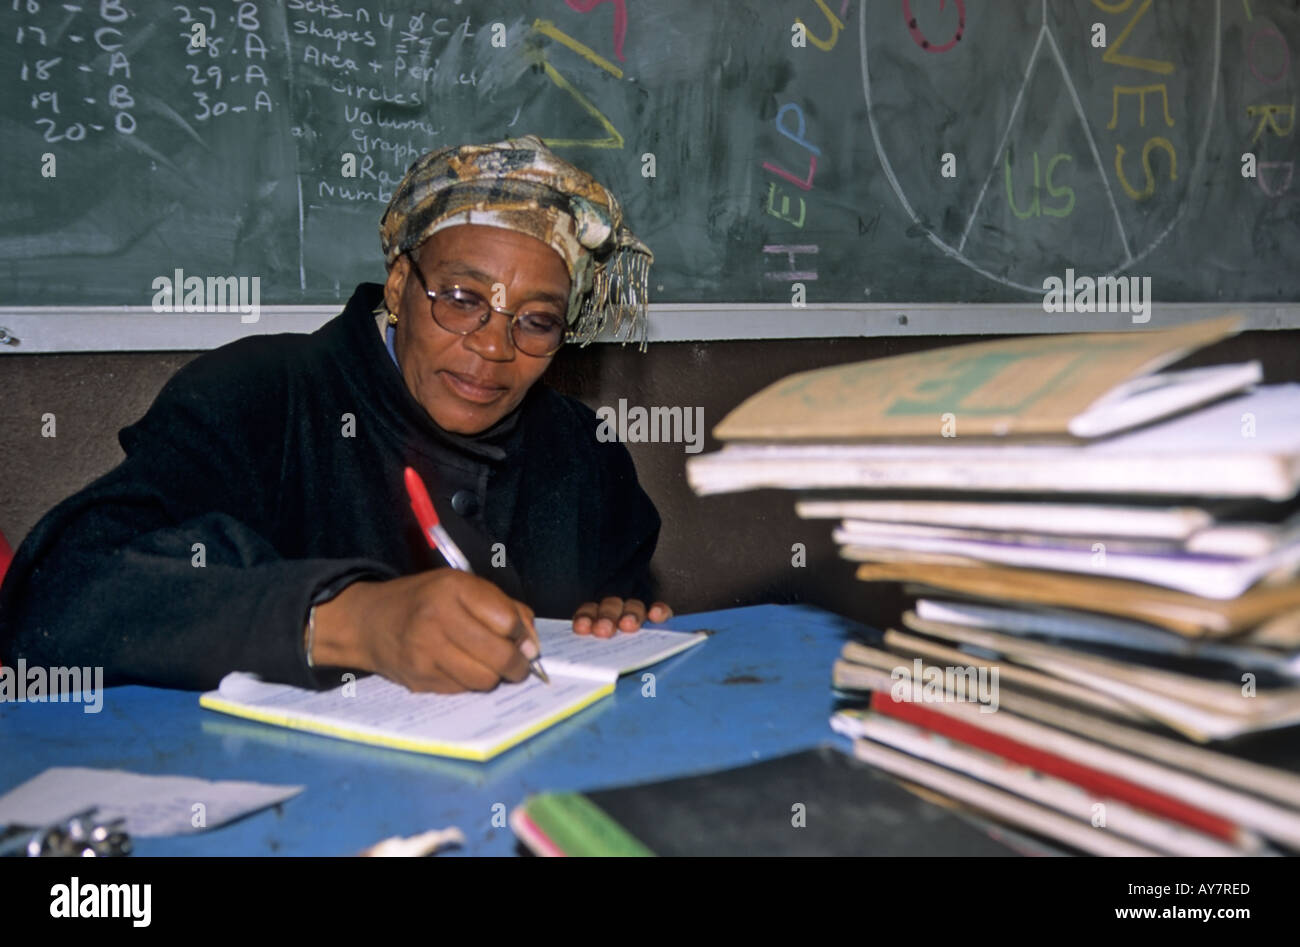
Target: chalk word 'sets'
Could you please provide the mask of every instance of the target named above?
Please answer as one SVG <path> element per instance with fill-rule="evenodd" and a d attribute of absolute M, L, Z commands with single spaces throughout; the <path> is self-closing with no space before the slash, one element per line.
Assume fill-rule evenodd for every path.
<path fill-rule="evenodd" d="M 599 442 L 652 443 L 683 443 L 685 452 L 689 454 L 699 453 L 703 448 L 704 428 L 703 406 L 689 407 L 657 407 L 628 406 L 627 399 L 619 399 L 617 408 L 603 405 L 595 411 L 600 421 L 596 434 Z"/>
<path fill-rule="evenodd" d="M 912 667 L 899 666 L 892 669 L 890 694 L 895 703 L 923 703 L 972 702 L 980 704 L 979 711 L 983 713 L 994 713 L 998 708 L 999 667 L 950 666 L 945 668 L 924 665 L 921 659 L 916 658 Z"/>
<path fill-rule="evenodd" d="M 1056 276 L 1050 276 L 1043 280 L 1044 295 L 1043 310 L 1049 313 L 1072 312 L 1131 312 L 1133 323 L 1148 323 L 1151 315 L 1151 277 L 1081 277 L 1076 280 L 1074 269 L 1067 268 L 1064 280 Z"/>
<path fill-rule="evenodd" d="M 152 302 L 152 311 L 160 313 L 186 312 L 221 313 L 238 311 L 241 315 L 240 321 L 247 324 L 256 323 L 260 317 L 260 277 L 227 276 L 215 277 L 185 276 L 182 269 L 175 269 L 173 277 L 161 276 L 154 279 L 150 287 L 155 291 Z"/>
<path fill-rule="evenodd" d="M 100 713 L 103 703 L 103 667 L 54 667 L 28 666 L 25 658 L 19 658 L 14 666 L 0 666 L 0 703 L 15 702 L 37 703 L 42 702 L 79 702 L 83 704 L 83 713 Z"/>

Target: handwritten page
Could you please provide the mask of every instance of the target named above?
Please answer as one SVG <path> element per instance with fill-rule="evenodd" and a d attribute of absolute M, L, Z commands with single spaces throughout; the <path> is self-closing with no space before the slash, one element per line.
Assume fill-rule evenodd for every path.
<path fill-rule="evenodd" d="M 248 674 L 227 674 L 214 694 L 205 694 L 200 703 L 213 709 L 235 712 L 238 707 L 255 719 L 288 725 L 316 724 L 305 728 L 347 738 L 370 738 L 371 742 L 433 752 L 436 747 L 453 746 L 484 753 L 573 712 L 612 689 L 615 672 L 582 676 L 552 675 L 549 686 L 533 675 L 518 684 L 501 684 L 492 691 L 455 694 L 416 693 L 375 674 L 327 691 L 312 691 L 284 685 L 267 684 Z"/>
<path fill-rule="evenodd" d="M 551 681 L 548 685 L 532 674 L 520 683 L 502 683 L 491 691 L 454 694 L 415 693 L 378 675 L 362 677 L 328 691 L 314 691 L 263 682 L 251 674 L 227 674 L 216 691 L 201 695 L 200 704 L 208 709 L 339 738 L 419 752 L 481 760 L 488 759 L 612 693 L 619 674 L 653 664 L 705 640 L 706 634 L 646 629 L 605 639 L 575 634 L 568 620 L 537 619 L 543 665 Z"/>
<path fill-rule="evenodd" d="M 599 638 L 593 635 L 580 635 L 573 632 L 571 620 L 543 619 L 535 620 L 541 647 L 541 663 L 550 675 L 552 669 L 559 673 L 585 675 L 595 671 L 623 674 L 648 666 L 704 641 L 707 636 L 702 633 L 688 633 L 645 627 L 635 632 L 616 632 L 611 638 Z"/>
<path fill-rule="evenodd" d="M 303 786 L 284 786 L 232 781 L 212 781 L 191 777 L 146 775 L 126 771 L 76 767 L 52 767 L 0 797 L 0 823 L 42 827 L 97 806 L 96 818 L 107 820 L 126 817 L 126 831 L 137 838 L 189 834 L 220 826 L 249 813 L 283 802 L 303 791 Z M 202 812 L 202 824 L 195 826 L 196 814 Z"/>

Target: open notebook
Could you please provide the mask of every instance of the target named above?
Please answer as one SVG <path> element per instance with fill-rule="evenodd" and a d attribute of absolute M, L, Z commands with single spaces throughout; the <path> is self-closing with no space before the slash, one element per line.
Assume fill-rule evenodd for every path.
<path fill-rule="evenodd" d="M 223 678 L 217 690 L 200 696 L 201 707 L 264 722 L 359 742 L 436 755 L 481 761 L 490 759 L 613 692 L 618 676 L 656 663 L 704 641 L 705 632 L 688 633 L 649 628 L 604 639 L 574 634 L 568 620 L 536 619 L 544 669 L 552 682 L 548 685 L 531 675 L 519 684 L 502 684 L 491 692 L 448 695 L 416 693 L 375 674 L 327 691 L 313 691 L 286 685 L 266 683 L 247 673 L 233 673 Z"/>

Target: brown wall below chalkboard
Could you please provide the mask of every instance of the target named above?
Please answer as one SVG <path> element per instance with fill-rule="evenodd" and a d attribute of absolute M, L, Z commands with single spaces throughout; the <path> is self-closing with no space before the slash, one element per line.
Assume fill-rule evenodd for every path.
<path fill-rule="evenodd" d="M 891 594 L 854 583 L 851 566 L 837 558 L 828 523 L 802 521 L 795 516 L 790 495 L 775 490 L 698 499 L 686 487 L 682 444 L 629 444 L 642 481 L 665 520 L 655 564 L 665 596 L 680 613 L 766 602 L 809 602 L 873 624 L 887 621 L 897 602 Z M 142 415 L 167 379 L 197 353 L 10 355 L 0 359 L 0 387 L 5 393 L 0 429 L 0 528 L 14 547 L 48 509 L 121 461 L 116 432 Z M 891 338 L 792 340 L 657 344 L 643 354 L 631 346 L 601 345 L 563 351 L 549 372 L 550 384 L 596 408 L 626 398 L 629 405 L 703 407 L 706 430 L 712 428 L 732 407 L 767 383 L 798 370 L 954 344 L 954 338 L 896 337 Z M 1268 382 L 1300 381 L 1300 330 L 1246 333 L 1191 356 L 1186 365 L 1260 359 Z M 41 438 L 41 418 L 48 411 L 58 418 L 58 438 Z M 807 566 L 792 567 L 791 545 L 806 544 Z M 705 451 L 720 446 L 708 438 Z"/>

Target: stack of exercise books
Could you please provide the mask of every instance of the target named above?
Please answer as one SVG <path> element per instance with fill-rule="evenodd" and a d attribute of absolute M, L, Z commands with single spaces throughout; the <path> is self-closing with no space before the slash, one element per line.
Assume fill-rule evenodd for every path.
<path fill-rule="evenodd" d="M 1035 337 L 984 342 L 802 373 L 776 383 L 740 405 L 715 431 L 726 447 L 688 463 L 689 482 L 700 495 L 773 486 L 795 490 L 798 515 L 825 522 L 861 581 L 902 583 L 911 605 L 877 641 L 849 643 L 832 671 L 836 693 L 859 704 L 834 716 L 834 729 L 853 738 L 858 757 L 960 805 L 1076 850 L 1103 854 L 1226 854 L 1300 849 L 1300 755 L 1282 730 L 1300 721 L 1300 384 L 1263 385 L 1258 363 L 1162 371 L 1188 354 L 1237 330 L 1232 316 L 1164 330 Z"/>

